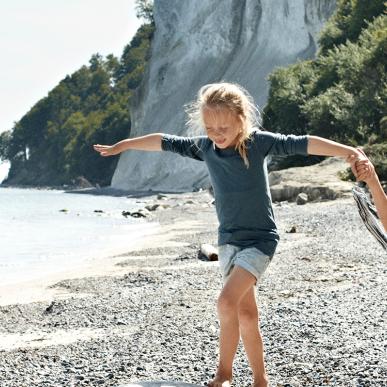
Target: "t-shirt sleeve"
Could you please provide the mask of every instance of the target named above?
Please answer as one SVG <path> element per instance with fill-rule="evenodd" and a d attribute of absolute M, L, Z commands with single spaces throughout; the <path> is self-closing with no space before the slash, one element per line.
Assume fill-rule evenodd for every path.
<path fill-rule="evenodd" d="M 168 134 L 163 134 L 161 142 L 161 147 L 163 151 L 168 151 L 172 152 L 177 153 L 183 156 L 192 158 L 200 161 L 204 161 L 204 148 L 206 144 L 207 137 L 203 136 L 190 137 L 186 137 Z"/>
<path fill-rule="evenodd" d="M 286 135 L 282 134 L 263 131 L 257 131 L 256 134 L 256 139 L 259 148 L 264 155 L 297 155 L 295 154 L 304 155 L 308 155 L 307 149 L 308 147 L 308 135 Z"/>

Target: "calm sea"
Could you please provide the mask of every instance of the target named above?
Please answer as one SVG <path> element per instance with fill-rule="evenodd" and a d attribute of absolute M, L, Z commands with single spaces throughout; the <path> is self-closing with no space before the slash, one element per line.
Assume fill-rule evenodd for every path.
<path fill-rule="evenodd" d="M 129 199 L 125 197 L 116 197 L 70 194 L 55 190 L 45 190 L 0 188 L 0 283 L 5 284 L 21 280 L 37 279 L 43 274 L 61 271 L 91 259 L 111 256 L 124 253 L 142 236 L 152 232 L 157 225 L 148 223 L 140 219 L 126 218 L 121 215 L 123 210 L 131 211 L 143 207 L 144 204 L 135 199 Z M 101 209 L 103 213 L 93 212 Z"/>

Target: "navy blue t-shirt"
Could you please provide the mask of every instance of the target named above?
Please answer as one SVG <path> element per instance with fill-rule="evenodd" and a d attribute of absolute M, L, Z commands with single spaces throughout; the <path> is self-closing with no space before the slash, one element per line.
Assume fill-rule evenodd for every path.
<path fill-rule="evenodd" d="M 230 244 L 244 248 L 249 247 L 255 247 L 270 256 L 274 255 L 279 239 L 272 206 L 266 162 L 266 155 L 291 155 L 298 154 L 307 155 L 308 136 L 285 135 L 263 131 L 255 129 L 246 143 L 249 165 L 248 169 L 238 151 L 233 148 L 219 149 L 207 136 L 185 137 L 167 134 L 163 134 L 161 145 L 163 151 L 169 151 L 198 160 L 204 161 L 207 165 L 214 192 L 216 210 L 219 222 L 218 237 L 218 245 Z"/>

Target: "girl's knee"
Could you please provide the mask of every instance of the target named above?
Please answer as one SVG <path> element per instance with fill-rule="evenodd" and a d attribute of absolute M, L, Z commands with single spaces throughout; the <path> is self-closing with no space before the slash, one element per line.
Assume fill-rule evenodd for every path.
<path fill-rule="evenodd" d="M 228 315 L 233 312 L 236 312 L 238 307 L 238 303 L 236 301 L 230 294 L 222 292 L 219 296 L 218 300 L 217 301 L 217 308 L 219 316 L 223 316 Z"/>
<path fill-rule="evenodd" d="M 252 324 L 257 325 L 258 323 L 258 312 L 256 308 L 240 308 L 238 311 L 239 324 L 243 330 L 244 325 L 245 326 L 251 326 Z"/>

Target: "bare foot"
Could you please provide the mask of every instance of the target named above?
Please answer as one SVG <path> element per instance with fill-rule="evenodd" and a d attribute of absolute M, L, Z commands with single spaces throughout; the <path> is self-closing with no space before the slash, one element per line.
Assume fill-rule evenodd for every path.
<path fill-rule="evenodd" d="M 209 382 L 208 382 L 207 386 L 210 387 L 231 387 L 232 375 L 217 374 L 214 378 L 214 379 Z"/>
<path fill-rule="evenodd" d="M 262 380 L 262 378 L 258 380 L 259 379 L 254 380 L 254 381 L 251 387 L 269 387 L 268 377 L 267 379 L 266 375 Z"/>

